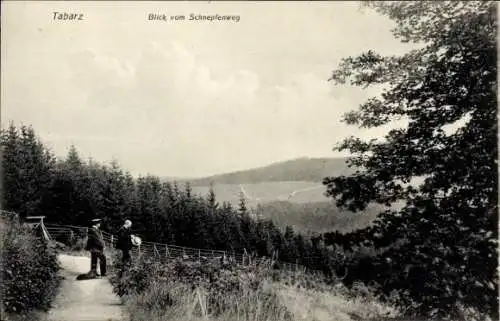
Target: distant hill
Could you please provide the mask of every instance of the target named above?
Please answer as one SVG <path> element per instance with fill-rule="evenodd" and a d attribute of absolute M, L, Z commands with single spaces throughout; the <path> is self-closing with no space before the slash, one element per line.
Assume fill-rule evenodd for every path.
<path fill-rule="evenodd" d="M 346 163 L 347 158 L 301 158 L 275 163 L 267 166 L 195 179 L 177 179 L 178 184 L 190 183 L 195 194 L 208 195 L 211 186 L 215 193 L 216 199 L 219 203 L 228 202 L 237 207 L 241 197 L 245 198 L 247 205 L 257 217 L 272 219 L 280 228 L 290 225 L 306 233 L 321 233 L 335 230 L 346 232 L 365 227 L 372 223 L 383 207 L 376 205 L 371 205 L 363 211 L 355 213 L 342 210 L 335 205 L 331 198 L 325 196 L 326 186 L 322 185 L 322 180 L 326 177 L 352 174 L 356 169 L 349 168 Z"/>
<path fill-rule="evenodd" d="M 292 181 L 311 182 L 321 182 L 325 177 L 332 176 L 345 175 L 353 172 L 354 170 L 347 167 L 346 162 L 347 158 L 299 158 L 291 160 L 272 164 L 267 166 L 246 170 L 210 176 L 204 178 L 183 180 L 178 182 L 184 182 L 189 181 L 192 186 L 204 186 L 226 184 L 254 184 L 266 182 L 288 182 Z"/>

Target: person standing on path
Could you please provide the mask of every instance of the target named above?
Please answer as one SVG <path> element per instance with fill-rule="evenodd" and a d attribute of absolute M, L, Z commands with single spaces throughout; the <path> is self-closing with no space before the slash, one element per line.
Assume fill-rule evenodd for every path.
<path fill-rule="evenodd" d="M 92 219 L 93 226 L 89 229 L 88 233 L 88 237 L 87 244 L 85 249 L 91 252 L 91 269 L 88 276 L 90 277 L 94 277 L 98 276 L 97 271 L 97 262 L 99 259 L 100 271 L 100 276 L 106 276 L 106 258 L 104 254 L 104 241 L 102 233 L 100 230 L 100 219 Z"/>
<path fill-rule="evenodd" d="M 122 251 L 122 263 L 125 265 L 130 265 L 131 258 L 130 253 L 133 246 L 131 238 L 132 238 L 131 231 L 132 222 L 130 220 L 126 220 L 123 226 L 119 229 L 117 243 L 116 248 Z"/>

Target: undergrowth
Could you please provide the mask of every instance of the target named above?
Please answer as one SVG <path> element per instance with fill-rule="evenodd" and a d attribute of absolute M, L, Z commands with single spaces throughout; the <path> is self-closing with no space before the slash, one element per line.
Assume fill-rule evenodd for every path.
<path fill-rule="evenodd" d="M 237 266 L 236 264 L 215 259 L 204 259 L 197 261 L 181 258 L 160 262 L 141 257 L 119 277 L 121 266 L 115 266 L 111 279 L 115 293 L 122 297 L 129 311 L 131 321 L 190 320 L 207 320 L 220 321 L 239 320 L 243 321 L 342 320 L 375 320 L 384 317 L 393 317 L 400 314 L 393 306 L 381 304 L 373 295 L 354 295 L 345 287 L 339 284 L 329 284 L 318 276 L 273 270 L 269 261 L 261 261 L 245 266 Z"/>
<path fill-rule="evenodd" d="M 278 294 L 267 276 L 269 268 L 264 264 L 255 264 L 244 267 L 228 262 L 222 262 L 216 259 L 208 259 L 200 261 L 185 260 L 181 258 L 162 263 L 146 258 L 140 258 L 135 264 L 125 271 L 120 278 L 116 272 L 111 279 L 115 293 L 124 298 L 130 308 L 131 320 L 168 320 L 172 319 L 195 320 L 199 318 L 215 320 L 281 320 L 285 321 L 292 320 L 292 315 L 281 302 Z"/>
<path fill-rule="evenodd" d="M 60 269 L 55 250 L 40 237 L 26 227 L 21 225 L 16 219 L 0 217 L 0 228 L 1 242 L 0 247 L 2 262 L 2 282 L 0 282 L 0 293 L 2 293 L 2 315 L 7 319 L 17 319 L 24 316 L 33 315 L 34 311 L 48 311 L 57 292 L 60 282 L 60 278 L 57 273 Z"/>

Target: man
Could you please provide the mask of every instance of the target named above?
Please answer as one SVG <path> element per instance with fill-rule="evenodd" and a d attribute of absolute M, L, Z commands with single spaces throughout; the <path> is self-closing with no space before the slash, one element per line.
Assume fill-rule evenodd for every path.
<path fill-rule="evenodd" d="M 117 241 L 116 248 L 122 251 L 122 263 L 125 265 L 130 264 L 131 256 L 130 257 L 130 252 L 133 246 L 131 238 L 131 227 L 132 223 L 130 220 L 126 220 L 123 226 L 119 229 L 118 233 L 118 237 Z"/>
<path fill-rule="evenodd" d="M 89 229 L 88 233 L 88 237 L 87 244 L 85 249 L 91 252 L 91 269 L 87 277 L 94 277 L 98 276 L 97 271 L 97 262 L 99 259 L 100 271 L 100 276 L 106 276 L 106 258 L 104 254 L 104 242 L 102 233 L 99 228 L 100 228 L 101 219 L 92 219 L 93 226 Z"/>

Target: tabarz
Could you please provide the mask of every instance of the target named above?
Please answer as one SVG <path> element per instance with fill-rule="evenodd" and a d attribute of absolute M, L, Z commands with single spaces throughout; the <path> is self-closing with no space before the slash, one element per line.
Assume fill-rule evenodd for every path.
<path fill-rule="evenodd" d="M 77 13 L 70 13 L 62 12 L 64 13 L 58 12 L 53 12 L 53 20 L 83 20 L 83 14 Z"/>

